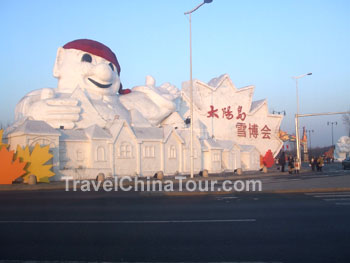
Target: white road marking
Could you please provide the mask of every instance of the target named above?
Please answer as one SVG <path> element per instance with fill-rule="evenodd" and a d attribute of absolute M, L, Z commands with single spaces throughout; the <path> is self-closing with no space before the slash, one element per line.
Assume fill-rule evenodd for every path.
<path fill-rule="evenodd" d="M 335 204 L 335 205 L 346 206 L 350 205 L 350 192 L 330 192 L 326 193 L 305 193 L 303 194 L 308 195 L 317 198 L 322 198 L 323 201 L 332 202 L 336 203 Z"/>
<path fill-rule="evenodd" d="M 325 199 L 322 200 L 329 201 L 350 201 L 350 198 L 327 198 Z"/>
<path fill-rule="evenodd" d="M 335 194 L 331 195 L 315 195 L 312 197 L 321 198 L 336 197 L 350 197 L 350 194 L 340 194 L 336 195 L 338 194 Z"/>
<path fill-rule="evenodd" d="M 256 222 L 256 219 L 210 219 L 206 220 L 146 220 L 136 220 L 114 221 L 110 221 L 86 220 L 82 221 L 78 220 L 51 220 L 47 221 L 41 220 L 6 220 L 0 221 L 0 224 L 18 223 L 19 224 L 83 224 L 139 224 L 157 224 L 180 223 L 219 223 L 242 222 Z"/>

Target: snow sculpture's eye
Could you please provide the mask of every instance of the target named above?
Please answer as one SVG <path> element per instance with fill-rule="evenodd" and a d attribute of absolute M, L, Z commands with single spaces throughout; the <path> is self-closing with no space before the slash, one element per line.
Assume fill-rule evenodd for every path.
<path fill-rule="evenodd" d="M 111 66 L 112 71 L 114 71 L 114 67 L 112 63 L 109 63 L 110 68 Z"/>
<path fill-rule="evenodd" d="M 84 62 L 92 63 L 90 62 L 92 62 L 92 58 L 90 54 L 84 54 L 82 57 L 81 61 Z"/>

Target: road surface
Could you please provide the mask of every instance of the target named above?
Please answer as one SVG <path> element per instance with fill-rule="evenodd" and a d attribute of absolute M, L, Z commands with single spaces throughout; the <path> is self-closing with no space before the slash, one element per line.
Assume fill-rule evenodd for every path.
<path fill-rule="evenodd" d="M 213 196 L 141 197 L 137 195 L 111 192 L 66 192 L 58 190 L 53 191 L 38 191 L 0 192 L 0 260 L 94 261 L 153 262 L 341 262 L 350 262 L 350 192 L 282 194 L 253 193 Z"/>

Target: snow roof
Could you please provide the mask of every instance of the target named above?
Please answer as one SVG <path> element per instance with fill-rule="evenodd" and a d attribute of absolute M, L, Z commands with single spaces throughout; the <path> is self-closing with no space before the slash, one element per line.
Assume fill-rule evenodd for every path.
<path fill-rule="evenodd" d="M 218 146 L 219 144 L 221 148 L 228 150 L 232 150 L 235 145 L 238 147 L 240 147 L 232 141 L 230 140 L 217 140 Z"/>
<path fill-rule="evenodd" d="M 19 135 L 20 134 L 29 134 L 48 135 L 60 135 L 60 132 L 50 126 L 50 125 L 43 121 L 32 120 L 26 119 L 26 120 L 17 127 L 16 127 L 11 131 L 8 133 L 13 135 L 15 134 Z"/>
<path fill-rule="evenodd" d="M 164 126 L 163 129 L 163 136 L 164 140 L 167 140 L 171 133 L 172 133 L 173 127 L 171 126 Z"/>
<path fill-rule="evenodd" d="M 85 129 L 85 132 L 88 137 L 88 138 L 93 139 L 109 139 L 113 137 L 105 130 L 100 127 L 101 126 L 95 125 L 93 125 Z"/>
<path fill-rule="evenodd" d="M 127 122 L 123 120 L 121 120 L 117 119 L 119 120 L 114 120 L 113 122 L 108 129 L 111 135 L 115 138 L 117 136 L 124 125 L 125 122 L 127 126 Z"/>
<path fill-rule="evenodd" d="M 185 143 L 185 141 L 177 131 L 177 129 L 175 129 L 171 126 L 165 126 L 163 129 L 164 136 L 163 138 L 165 143 L 173 132 L 174 132 L 175 136 L 179 139 L 181 143 Z"/>
<path fill-rule="evenodd" d="M 186 130 L 176 130 L 176 133 L 182 138 L 186 145 L 189 143 L 190 143 L 190 131 Z"/>
<path fill-rule="evenodd" d="M 78 130 L 61 130 L 61 134 L 60 141 L 87 141 L 88 139 L 88 138 L 85 133 L 85 131 L 81 129 L 76 129 Z"/>
<path fill-rule="evenodd" d="M 266 99 L 262 99 L 262 100 L 253 101 L 251 105 L 250 112 L 252 112 L 256 110 L 262 106 L 266 101 Z"/>
<path fill-rule="evenodd" d="M 208 83 L 209 86 L 216 87 L 226 78 L 228 78 L 228 75 L 227 74 L 223 74 L 219 76 L 219 77 L 211 79 Z"/>
<path fill-rule="evenodd" d="M 255 150 L 257 150 L 255 146 L 251 145 L 239 145 L 239 148 L 240 146 L 242 152 L 251 152 Z"/>
<path fill-rule="evenodd" d="M 182 130 L 176 129 L 175 131 L 183 141 L 184 142 L 186 146 L 190 145 L 190 140 L 191 136 L 190 134 L 190 130 Z M 193 137 L 194 141 L 200 141 L 195 133 L 194 133 Z"/>
<path fill-rule="evenodd" d="M 208 149 L 207 145 L 205 144 L 203 140 L 200 140 L 201 148 L 203 151 L 207 151 Z"/>
<path fill-rule="evenodd" d="M 162 125 L 182 125 L 183 127 L 184 122 L 183 118 L 180 116 L 178 112 L 174 112 L 172 113 L 166 118 L 162 121 Z"/>
<path fill-rule="evenodd" d="M 218 142 L 212 138 L 209 138 L 205 140 L 204 141 L 206 145 L 209 149 L 222 149 L 222 148 Z"/>
<path fill-rule="evenodd" d="M 133 127 L 133 129 L 137 139 L 142 140 L 154 140 L 158 141 L 163 139 L 163 130 L 162 128 L 152 127 Z"/>

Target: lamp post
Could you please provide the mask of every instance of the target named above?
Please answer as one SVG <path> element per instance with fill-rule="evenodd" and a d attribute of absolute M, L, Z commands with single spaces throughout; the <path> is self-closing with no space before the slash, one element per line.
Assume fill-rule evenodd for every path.
<path fill-rule="evenodd" d="M 190 164 L 191 162 L 190 175 L 192 179 L 194 176 L 194 170 L 193 141 L 193 122 L 194 124 L 193 117 L 193 90 L 192 69 L 192 39 L 191 18 L 191 14 L 198 9 L 203 5 L 207 3 L 211 3 L 213 1 L 211 0 L 204 0 L 203 2 L 191 10 L 184 13 L 185 15 L 189 15 L 189 19 L 190 45 L 190 138 Z"/>
<path fill-rule="evenodd" d="M 327 122 L 328 127 L 330 125 L 331 125 L 331 129 L 332 141 L 332 147 L 334 145 L 333 134 L 333 125 L 337 125 L 337 122 Z"/>
<path fill-rule="evenodd" d="M 302 78 L 309 75 L 312 75 L 312 73 L 307 73 L 302 75 L 293 77 L 296 81 L 296 92 L 297 108 L 297 112 L 295 116 L 296 136 L 297 159 L 296 161 L 298 164 L 298 170 L 300 170 L 301 166 L 301 160 L 300 155 L 301 157 L 300 150 L 300 146 L 299 127 L 299 106 L 298 87 L 298 79 Z"/>

